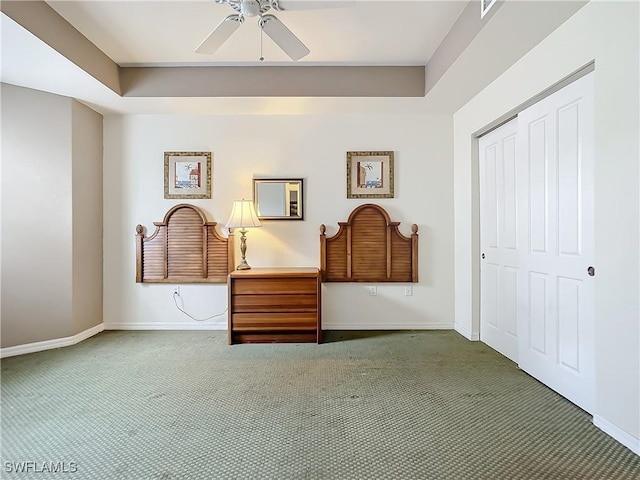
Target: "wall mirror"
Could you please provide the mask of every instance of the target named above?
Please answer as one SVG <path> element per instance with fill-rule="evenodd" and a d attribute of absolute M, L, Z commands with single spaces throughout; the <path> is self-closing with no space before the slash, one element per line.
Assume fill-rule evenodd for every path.
<path fill-rule="evenodd" d="M 304 216 L 303 201 L 303 179 L 281 178 L 253 178 L 254 203 L 258 217 L 262 220 L 303 220 Z"/>

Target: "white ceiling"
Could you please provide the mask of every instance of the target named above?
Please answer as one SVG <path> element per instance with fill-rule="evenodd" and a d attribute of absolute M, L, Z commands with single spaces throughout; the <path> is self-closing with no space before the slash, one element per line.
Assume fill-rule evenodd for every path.
<path fill-rule="evenodd" d="M 120 66 L 179 65 L 238 65 L 257 64 L 260 56 L 260 31 L 255 18 L 247 18 L 245 22 L 214 55 L 203 55 L 193 52 L 202 41 L 227 15 L 235 13 L 228 5 L 217 4 L 214 0 L 104 1 L 66 1 L 48 0 L 48 4 Z M 325 1 L 335 8 L 273 12 L 312 52 L 297 63 L 308 65 L 425 65 L 465 7 L 468 1 L 380 0 L 361 0 L 353 2 Z M 263 42 L 265 63 L 275 65 L 292 63 L 288 58 L 265 34 Z M 306 0 L 282 0 L 283 4 L 302 6 Z"/>

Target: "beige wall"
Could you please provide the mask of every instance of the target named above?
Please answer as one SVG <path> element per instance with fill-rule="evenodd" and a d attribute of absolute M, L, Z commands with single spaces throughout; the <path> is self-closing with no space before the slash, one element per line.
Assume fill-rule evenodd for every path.
<path fill-rule="evenodd" d="M 72 278 L 71 274 L 72 248 L 71 227 L 72 223 L 71 186 L 72 157 L 71 148 L 71 99 L 2 84 L 2 293 L 2 347 L 10 346 L 68 336 L 74 333 L 71 318 Z"/>
<path fill-rule="evenodd" d="M 102 165 L 103 143 L 103 117 L 77 101 L 72 101 L 72 114 L 73 136 L 72 140 L 73 162 L 73 204 L 73 320 L 75 332 L 81 332 L 102 323 L 102 294 L 103 286 L 102 269 L 103 257 L 102 232 L 103 208 Z"/>
<path fill-rule="evenodd" d="M 91 321 L 74 321 L 76 282 L 87 280 L 74 275 L 75 261 L 84 262 L 84 254 L 74 252 L 74 207 L 83 203 L 94 212 L 101 208 L 83 188 L 75 189 L 74 183 L 93 176 L 92 184 L 101 183 L 101 144 L 91 145 L 97 138 L 97 114 L 74 106 L 75 101 L 67 98 L 18 87 L 2 84 L 2 184 L 1 344 L 2 348 L 73 336 L 90 326 L 101 323 L 101 302 L 93 303 Z M 94 302 L 101 297 L 101 283 L 91 281 L 78 290 Z M 78 123 L 73 121 L 73 115 L 82 110 Z M 98 263 L 98 269 L 92 276 L 101 276 L 101 267 Z M 74 145 L 74 137 L 83 138 Z M 86 162 L 88 166 L 80 166 L 80 162 Z M 94 248 L 101 251 L 101 243 Z"/>
<path fill-rule="evenodd" d="M 252 175 L 302 177 L 305 182 L 305 221 L 264 221 L 263 228 L 249 231 L 247 259 L 252 266 L 319 266 L 319 224 L 327 224 L 327 234 L 334 234 L 355 206 L 372 201 L 386 208 L 392 219 L 402 222 L 400 228 L 405 235 L 410 235 L 412 222 L 419 225 L 419 281 L 411 297 L 405 296 L 403 285 L 378 285 L 378 296 L 370 297 L 364 284 L 325 284 L 323 303 L 323 324 L 325 329 L 381 328 L 453 328 L 453 253 L 451 135 L 451 116 L 371 113 L 367 114 L 283 115 L 134 115 L 105 117 L 105 328 L 226 328 L 226 314 L 202 323 L 192 321 L 177 310 L 173 302 L 172 285 L 135 283 L 135 225 L 144 224 L 152 235 L 154 221 L 160 221 L 168 209 L 181 200 L 163 200 L 163 151 L 211 151 L 213 155 L 213 199 L 189 201 L 203 208 L 212 220 L 224 225 L 229 216 L 233 200 L 252 197 Z M 393 150 L 395 154 L 395 199 L 346 199 L 346 152 L 352 150 Z M 200 318 L 223 312 L 227 306 L 226 285 L 182 285 L 181 294 L 187 311 Z"/>

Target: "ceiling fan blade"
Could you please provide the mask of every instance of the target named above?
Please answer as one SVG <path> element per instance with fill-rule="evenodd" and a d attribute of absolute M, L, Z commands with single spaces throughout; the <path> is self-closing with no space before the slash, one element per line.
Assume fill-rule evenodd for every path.
<path fill-rule="evenodd" d="M 263 23 L 263 30 L 292 60 L 297 61 L 310 53 L 310 51 L 284 24 L 276 17 L 272 15 L 265 15 L 262 17 Z"/>
<path fill-rule="evenodd" d="M 236 30 L 240 26 L 242 22 L 239 15 L 234 14 L 227 17 L 217 26 L 214 29 L 196 50 L 197 53 L 206 54 L 214 54 Z"/>
<path fill-rule="evenodd" d="M 338 8 L 353 7 L 355 4 L 355 0 L 278 0 L 277 4 L 278 6 L 277 10 L 287 11 L 321 9 Z"/>

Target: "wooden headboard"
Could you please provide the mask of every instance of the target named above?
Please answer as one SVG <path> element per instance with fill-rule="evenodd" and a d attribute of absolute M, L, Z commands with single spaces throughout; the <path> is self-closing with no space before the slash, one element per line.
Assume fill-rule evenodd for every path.
<path fill-rule="evenodd" d="M 166 214 L 162 222 L 154 222 L 155 232 L 149 237 L 145 237 L 145 226 L 136 225 L 136 283 L 227 283 L 227 274 L 234 270 L 234 250 L 232 233 L 226 238 L 218 234 L 215 228 L 217 222 L 208 222 L 203 211 L 195 206 L 187 204 L 179 204 L 170 209 Z"/>
<path fill-rule="evenodd" d="M 333 237 L 327 238 L 325 234 L 326 229 L 325 225 L 320 225 L 321 270 L 324 282 L 369 282 L 373 283 L 386 282 L 418 282 L 418 226 L 413 223 L 411 237 L 404 236 L 398 229 L 400 222 L 391 222 L 387 213 L 380 205 L 364 204 L 354 209 L 346 222 L 339 222 L 339 230 Z"/>

